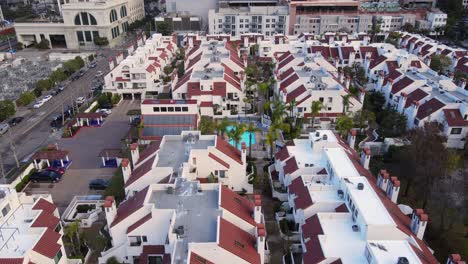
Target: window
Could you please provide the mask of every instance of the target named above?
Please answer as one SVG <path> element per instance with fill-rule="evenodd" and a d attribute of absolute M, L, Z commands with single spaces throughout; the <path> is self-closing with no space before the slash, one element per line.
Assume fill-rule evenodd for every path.
<path fill-rule="evenodd" d="M 75 22 L 74 20 L 75 25 L 81 25 L 81 23 L 80 16 L 78 15 L 75 16 Z"/>
<path fill-rule="evenodd" d="M 226 176 L 225 175 L 226 171 L 222 170 L 220 170 L 219 173 L 219 177 L 221 178 L 225 178 Z"/>
<path fill-rule="evenodd" d="M 461 134 L 462 130 L 462 128 L 452 128 L 450 134 L 454 135 L 458 135 Z"/>
<path fill-rule="evenodd" d="M 127 16 L 127 8 L 124 6 L 122 6 L 120 12 L 122 18 Z"/>
<path fill-rule="evenodd" d="M 81 14 L 82 22 L 83 25 L 89 25 L 88 14 L 86 12 L 82 12 Z"/>
<path fill-rule="evenodd" d="M 130 242 L 130 246 L 132 247 L 136 246 L 140 246 L 142 242 L 141 237 L 139 236 L 135 236 L 131 237 L 128 237 Z"/>
<path fill-rule="evenodd" d="M 153 107 L 153 112 L 159 112 L 160 110 L 160 108 L 158 107 Z"/>
<path fill-rule="evenodd" d="M 110 22 L 112 23 L 118 19 L 116 10 L 114 8 L 112 11 L 111 9 L 110 16 Z"/>
<path fill-rule="evenodd" d="M 97 31 L 92 31 L 93 39 L 99 38 L 99 32 Z"/>
<path fill-rule="evenodd" d="M 193 156 L 192 161 L 193 165 L 196 165 L 196 158 L 194 157 Z"/>
<path fill-rule="evenodd" d="M 165 107 L 161 107 L 160 110 L 161 108 L 161 112 L 167 112 L 167 108 Z"/>
<path fill-rule="evenodd" d="M 323 103 L 324 102 L 324 98 L 323 97 L 319 97 L 319 101 Z"/>
<path fill-rule="evenodd" d="M 168 112 L 174 112 L 174 107 L 168 107 Z"/>
<path fill-rule="evenodd" d="M 181 112 L 181 107 L 175 107 L 175 112 Z"/>
<path fill-rule="evenodd" d="M 328 97 L 328 102 L 331 103 L 333 102 L 333 98 L 332 97 Z"/>
<path fill-rule="evenodd" d="M 54 230 L 55 232 L 59 233 L 61 230 L 61 224 L 59 223 Z"/>
<path fill-rule="evenodd" d="M 59 262 L 62 257 L 62 253 L 61 248 L 57 253 L 54 258 L 54 262 L 55 264 L 59 263 Z"/>
<path fill-rule="evenodd" d="M 79 42 L 84 42 L 84 36 L 82 31 L 77 31 L 77 38 Z"/>
<path fill-rule="evenodd" d="M 11 209 L 10 205 L 8 203 L 2 210 L 2 214 L 4 217 L 8 214 Z"/>
<path fill-rule="evenodd" d="M 184 112 L 188 112 L 188 107 L 182 107 L 182 111 Z"/>
<path fill-rule="evenodd" d="M 142 236 L 142 238 L 143 242 L 147 242 L 147 236 Z"/>
<path fill-rule="evenodd" d="M 91 32 L 89 31 L 85 31 L 85 38 L 87 42 L 92 42 Z"/>

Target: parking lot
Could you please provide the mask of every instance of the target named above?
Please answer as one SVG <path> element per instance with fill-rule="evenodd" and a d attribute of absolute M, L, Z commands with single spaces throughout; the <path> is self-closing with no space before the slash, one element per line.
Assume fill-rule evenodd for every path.
<path fill-rule="evenodd" d="M 130 126 L 128 117 L 126 114 L 129 109 L 139 109 L 139 101 L 122 101 L 119 106 L 112 109 L 112 113 L 107 117 L 102 127 L 88 127 L 82 128 L 74 138 L 60 139 L 57 141 L 59 148 L 69 151 L 72 164 L 63 176 L 60 182 L 56 184 L 42 183 L 31 183 L 26 187 L 25 191 L 29 193 L 35 193 L 50 192 L 56 205 L 58 206 L 62 213 L 75 195 L 83 195 L 99 193 L 101 191 L 92 191 L 88 189 L 88 182 L 97 178 L 110 179 L 116 170 L 115 168 L 101 168 L 101 161 L 98 155 L 103 148 L 120 148 L 122 139 L 128 131 Z"/>

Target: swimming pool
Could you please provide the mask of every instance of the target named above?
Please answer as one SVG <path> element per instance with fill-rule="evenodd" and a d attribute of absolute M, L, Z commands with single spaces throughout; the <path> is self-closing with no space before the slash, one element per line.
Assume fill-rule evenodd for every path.
<path fill-rule="evenodd" d="M 250 146 L 250 142 L 249 140 L 250 134 L 252 134 L 252 142 L 251 140 L 252 145 L 255 144 L 255 133 L 251 133 L 249 132 L 247 131 L 243 133 L 241 141 L 239 143 L 238 148 L 241 149 L 242 142 L 246 142 L 245 143 L 248 148 Z M 235 142 L 233 140 L 229 139 L 229 143 L 233 146 L 235 146 Z M 235 128 L 232 126 L 228 126 L 227 129 L 227 131 L 230 131 Z"/>

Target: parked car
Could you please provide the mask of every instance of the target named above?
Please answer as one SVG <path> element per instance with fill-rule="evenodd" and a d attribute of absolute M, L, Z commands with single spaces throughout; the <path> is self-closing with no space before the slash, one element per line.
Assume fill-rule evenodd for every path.
<path fill-rule="evenodd" d="M 76 73 L 77 74 L 72 75 L 71 77 L 71 81 L 74 81 L 79 79 L 80 77 L 80 75 Z"/>
<path fill-rule="evenodd" d="M 45 102 L 42 100 L 38 100 L 33 106 L 33 108 L 37 109 L 41 107 L 43 105 L 44 105 Z"/>
<path fill-rule="evenodd" d="M 114 106 L 110 103 L 105 103 L 100 105 L 100 109 L 112 109 L 113 107 Z"/>
<path fill-rule="evenodd" d="M 34 172 L 34 173 L 30 175 L 29 179 L 33 182 L 57 182 L 61 180 L 62 175 L 54 171 L 50 170 L 45 170 L 38 172 Z"/>
<path fill-rule="evenodd" d="M 9 123 L 10 126 L 15 126 L 21 122 L 24 118 L 25 117 L 22 117 L 18 116 L 20 117 L 15 117 L 10 120 Z"/>
<path fill-rule="evenodd" d="M 84 101 L 87 100 L 83 97 L 78 97 L 75 101 L 75 103 L 80 105 L 86 102 Z"/>
<path fill-rule="evenodd" d="M 62 91 L 65 89 L 65 86 L 61 85 L 60 84 L 57 88 L 57 90 Z"/>
<path fill-rule="evenodd" d="M 98 71 L 95 76 L 95 77 L 99 78 L 99 77 L 103 76 L 103 72 L 102 71 Z"/>
<path fill-rule="evenodd" d="M 81 70 L 80 70 L 78 74 L 80 77 L 84 75 L 86 71 L 83 69 Z"/>
<path fill-rule="evenodd" d="M 133 119 L 132 124 L 133 125 L 135 126 L 140 125 L 141 121 L 141 118 L 139 117 L 137 117 Z"/>
<path fill-rule="evenodd" d="M 95 179 L 89 182 L 89 189 L 94 190 L 102 190 L 106 189 L 109 185 L 109 180 L 101 179 Z"/>
<path fill-rule="evenodd" d="M 2 123 L 4 124 L 0 124 L 0 135 L 2 135 L 6 133 L 9 129 L 10 127 L 8 123 Z"/>
<path fill-rule="evenodd" d="M 97 65 L 97 63 L 95 62 L 93 62 L 89 64 L 89 68 L 95 68 Z"/>
<path fill-rule="evenodd" d="M 51 171 L 53 171 L 61 175 L 63 175 L 65 173 L 65 169 L 64 168 L 52 167 L 48 167 L 44 170 Z"/>
<path fill-rule="evenodd" d="M 52 127 L 57 128 L 61 128 L 62 126 L 62 115 L 58 115 L 58 116 L 53 117 L 51 122 L 50 125 Z"/>
<path fill-rule="evenodd" d="M 100 113 L 104 115 L 105 116 L 107 116 L 111 114 L 112 112 L 112 110 L 110 109 L 98 109 L 97 108 L 96 113 Z"/>
<path fill-rule="evenodd" d="M 46 102 L 50 100 L 51 98 L 52 100 L 52 95 L 46 95 L 45 97 L 44 95 L 43 102 Z"/>

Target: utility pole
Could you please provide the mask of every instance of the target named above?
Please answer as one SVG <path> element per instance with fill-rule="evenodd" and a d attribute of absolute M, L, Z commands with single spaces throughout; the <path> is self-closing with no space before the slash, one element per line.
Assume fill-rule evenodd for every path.
<path fill-rule="evenodd" d="M 10 147 L 13 153 L 13 157 L 14 156 L 17 167 L 18 169 L 20 166 L 19 161 L 17 156 L 16 149 L 14 145 L 12 136 L 11 131 L 12 130 L 8 130 L 9 132 L 9 139 Z"/>
<path fill-rule="evenodd" d="M 63 126 L 65 122 L 64 111 L 64 105 L 63 100 L 61 105 L 62 111 L 62 126 Z"/>
<path fill-rule="evenodd" d="M 6 184 L 6 178 L 4 169 L 3 160 L 3 155 L 4 154 L 0 153 L 0 169 L 2 176 L 4 184 L 5 182 Z"/>

